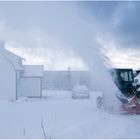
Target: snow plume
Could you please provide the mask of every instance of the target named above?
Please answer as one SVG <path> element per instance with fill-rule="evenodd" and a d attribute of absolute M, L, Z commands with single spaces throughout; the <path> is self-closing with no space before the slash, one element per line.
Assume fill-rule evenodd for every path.
<path fill-rule="evenodd" d="M 120 101 L 117 99 L 115 94 L 118 92 L 120 92 L 113 81 L 113 79 L 110 74 L 110 69 L 111 71 L 112 67 L 106 67 L 109 66 L 108 63 L 108 62 L 105 58 L 105 56 L 101 53 L 102 47 L 103 46 L 100 46 L 98 42 L 93 39 L 91 39 L 90 43 L 85 39 L 80 42 L 80 43 L 84 44 L 85 42 L 85 45 L 80 45 L 78 49 L 75 50 L 80 57 L 81 57 L 83 61 L 87 66 L 90 71 L 91 79 L 92 77 L 91 83 L 92 81 L 91 85 L 97 90 L 101 90 L 103 92 L 103 96 L 105 101 L 105 106 L 104 106 L 106 110 L 117 111 L 120 107 Z"/>
<path fill-rule="evenodd" d="M 67 28 L 63 28 L 66 34 L 62 40 L 66 43 L 65 47 L 73 51 L 78 55 L 79 55 L 91 72 L 91 76 L 93 80 L 92 82 L 93 86 L 97 86 L 95 88 L 99 90 L 103 91 L 103 97 L 104 95 L 106 109 L 113 108 L 112 111 L 119 109 L 121 103 L 120 102 L 116 97 L 116 92 L 120 92 L 114 83 L 110 74 L 109 71 L 112 67 L 107 68 L 105 64 L 108 64 L 108 62 L 105 58 L 104 54 L 101 53 L 103 48 L 104 50 L 104 46 L 100 46 L 102 45 L 100 41 L 100 35 L 103 34 L 101 25 L 96 19 L 97 18 L 92 18 L 92 19 L 86 15 L 85 11 L 80 11 L 82 9 L 78 9 L 79 11 L 72 11 L 70 15 L 65 17 L 66 21 Z M 76 18 L 73 19 L 74 15 Z"/>
<path fill-rule="evenodd" d="M 70 7 L 66 9 L 61 8 L 64 17 L 60 19 L 64 22 L 61 32 L 56 33 L 58 37 L 64 44 L 64 49 L 74 52 L 77 55 L 82 59 L 84 63 L 91 72 L 91 76 L 94 82 L 93 81 L 93 86 L 97 86 L 96 89 L 101 90 L 102 90 L 104 95 L 105 99 L 106 106 L 112 107 L 118 109 L 118 105 L 120 105 L 120 103 L 116 97 L 115 96 L 116 92 L 118 92 L 118 89 L 114 83 L 111 76 L 110 77 L 109 69 L 111 68 L 107 68 L 105 64 L 109 63 L 107 62 L 109 61 L 105 61 L 105 56 L 101 53 L 102 47 L 99 41 L 98 40 L 98 36 L 100 29 L 98 22 L 94 19 L 87 18 L 86 13 L 80 9 L 76 8 L 72 9 Z"/>
<path fill-rule="evenodd" d="M 90 69 L 92 78 L 96 82 L 92 84 L 94 86 L 96 85 L 98 89 L 103 91 L 107 97 L 110 97 L 107 102 L 110 103 L 115 104 L 115 93 L 117 89 L 111 78 L 105 65 L 105 60 L 103 54 L 100 53 L 100 50 L 102 50 L 102 46 L 100 45 L 99 38 L 102 33 L 100 24 L 95 17 L 91 18 L 84 9 L 82 9 L 78 6 L 78 2 L 20 2 L 12 2 L 7 12 L 5 11 L 7 19 L 3 20 L 8 24 L 5 26 L 1 23 L 3 26 L 3 33 L 6 41 L 11 42 L 19 48 L 23 48 L 20 50 L 33 50 L 37 49 L 37 54 L 34 53 L 34 51 L 29 51 L 31 55 L 35 54 L 33 58 L 37 62 L 36 56 L 41 55 L 38 57 L 43 59 L 42 63 L 46 64 L 46 59 L 48 62 L 48 59 L 45 52 L 50 52 L 50 50 L 55 50 L 54 56 L 60 54 L 69 52 L 75 57 L 81 58 L 87 68 Z M 60 55 L 60 61 L 66 64 L 64 55 Z M 56 61 L 52 61 L 51 58 L 49 63 L 56 63 Z M 28 22 L 25 23 L 24 18 L 25 16 Z M 6 2 L 4 10 L 7 7 Z M 11 13 L 9 15 L 8 11 Z"/>

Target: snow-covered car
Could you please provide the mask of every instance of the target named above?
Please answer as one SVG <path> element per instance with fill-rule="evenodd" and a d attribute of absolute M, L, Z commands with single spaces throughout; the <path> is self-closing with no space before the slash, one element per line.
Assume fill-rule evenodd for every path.
<path fill-rule="evenodd" d="M 72 97 L 73 99 L 82 98 L 89 98 L 90 97 L 89 94 L 89 90 L 87 86 L 85 85 L 77 85 L 73 88 L 72 93 Z"/>

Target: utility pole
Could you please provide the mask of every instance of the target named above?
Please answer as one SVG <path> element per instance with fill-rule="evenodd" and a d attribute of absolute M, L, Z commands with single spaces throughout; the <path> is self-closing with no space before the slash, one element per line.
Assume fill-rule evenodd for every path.
<path fill-rule="evenodd" d="M 71 90 L 71 69 L 72 68 L 68 67 L 68 71 L 67 75 L 68 81 L 68 90 Z"/>

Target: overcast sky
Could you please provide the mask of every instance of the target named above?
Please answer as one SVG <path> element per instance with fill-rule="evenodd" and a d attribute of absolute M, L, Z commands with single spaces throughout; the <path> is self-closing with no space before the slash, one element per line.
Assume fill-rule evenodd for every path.
<path fill-rule="evenodd" d="M 44 64 L 46 69 L 67 69 L 67 67 L 71 67 L 73 69 L 86 69 L 86 61 L 83 60 L 90 55 L 92 55 L 91 51 L 93 51 L 92 46 L 98 47 L 105 56 L 109 58 L 111 63 L 112 63 L 113 67 L 131 67 L 135 69 L 140 68 L 140 2 L 107 2 L 103 1 L 97 2 L 49 2 L 45 1 L 41 2 L 0 2 L 0 39 L 5 41 L 7 48 L 25 58 L 26 60 L 25 64 Z"/>

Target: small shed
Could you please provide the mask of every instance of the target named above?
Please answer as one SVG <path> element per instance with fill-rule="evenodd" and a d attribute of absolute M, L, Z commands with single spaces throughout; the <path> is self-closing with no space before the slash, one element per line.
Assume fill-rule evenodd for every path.
<path fill-rule="evenodd" d="M 28 97 L 37 97 L 41 98 L 42 96 L 42 83 L 43 73 L 44 69 L 42 65 L 22 65 L 24 66 L 24 70 L 21 77 L 20 82 L 20 89 L 19 96 Z"/>

